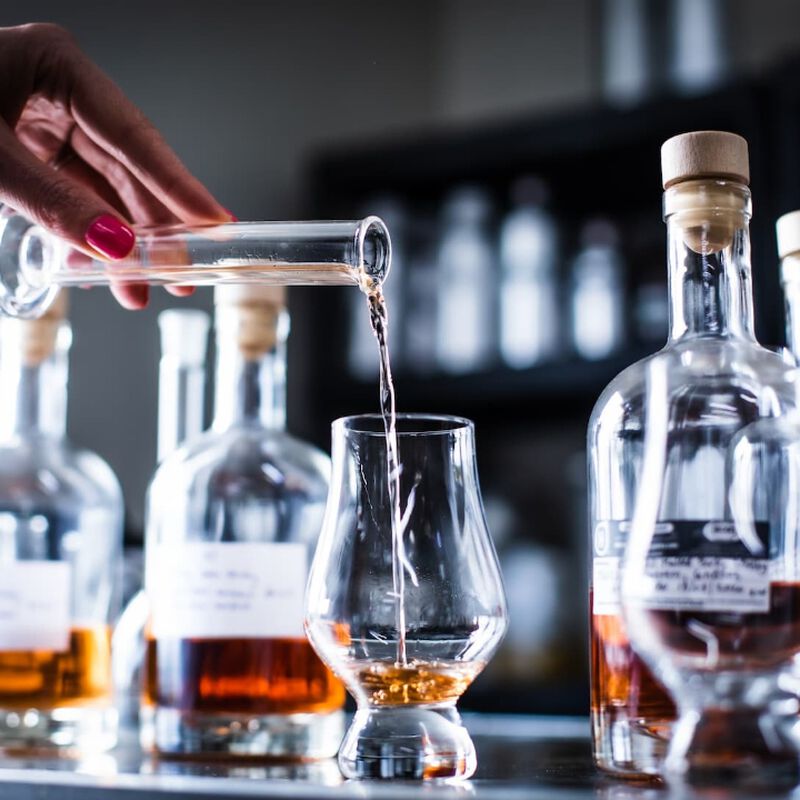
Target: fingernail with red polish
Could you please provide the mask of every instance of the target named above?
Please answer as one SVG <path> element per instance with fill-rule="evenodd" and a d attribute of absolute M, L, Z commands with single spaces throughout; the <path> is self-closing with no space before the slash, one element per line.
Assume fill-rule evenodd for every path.
<path fill-rule="evenodd" d="M 230 210 L 226 209 L 225 210 L 233 222 L 238 222 L 239 220 L 237 216 L 233 214 Z"/>
<path fill-rule="evenodd" d="M 94 220 L 89 226 L 84 236 L 85 242 L 103 255 L 111 259 L 122 259 L 130 253 L 135 243 L 135 235 L 132 229 L 112 215 L 104 214 Z"/>

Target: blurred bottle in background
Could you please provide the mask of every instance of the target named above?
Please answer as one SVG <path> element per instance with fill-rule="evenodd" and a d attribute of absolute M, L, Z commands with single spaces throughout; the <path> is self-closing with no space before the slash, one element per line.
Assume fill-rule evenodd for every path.
<path fill-rule="evenodd" d="M 36 320 L 0 319 L 0 602 L 0 747 L 50 748 L 65 747 L 87 752 L 111 748 L 116 742 L 117 714 L 112 705 L 110 621 L 117 611 L 124 509 L 120 485 L 110 467 L 97 454 L 76 448 L 65 438 L 70 327 L 66 319 L 66 292 L 62 292 L 44 316 Z"/>
<path fill-rule="evenodd" d="M 169 309 L 159 314 L 158 321 L 160 333 L 161 353 L 159 368 L 158 435 L 157 459 L 159 463 L 184 442 L 201 433 L 204 427 L 204 410 L 207 340 L 210 323 L 209 315 L 200 310 L 188 309 Z"/>
<path fill-rule="evenodd" d="M 158 321 L 160 334 L 161 356 L 159 365 L 158 424 L 157 459 L 159 464 L 185 442 L 200 434 L 204 426 L 205 389 L 207 342 L 210 319 L 204 311 L 190 309 L 168 309 L 159 314 Z M 146 628 L 150 611 L 143 585 L 144 575 L 144 561 L 141 548 L 130 548 L 125 554 L 123 593 L 124 609 L 114 629 L 112 643 L 114 655 L 113 670 L 116 704 L 123 722 L 132 725 L 138 722 L 139 703 L 143 684 L 143 668 L 147 646 Z"/>
<path fill-rule="evenodd" d="M 495 253 L 490 227 L 492 204 L 488 192 L 478 186 L 463 186 L 453 190 L 446 198 L 442 210 L 442 230 L 437 259 L 438 285 L 437 291 L 438 305 L 436 346 L 438 366 L 445 372 L 459 374 L 474 372 L 488 366 L 496 352 L 496 332 L 497 277 Z"/>
<path fill-rule="evenodd" d="M 725 11 L 723 0 L 672 0 L 670 7 L 671 47 L 669 66 L 670 81 L 673 87 L 685 93 L 698 93 L 712 89 L 724 79 L 728 68 L 727 55 L 729 51 L 726 40 Z"/>
<path fill-rule="evenodd" d="M 511 189 L 513 207 L 504 220 L 501 228 L 499 242 L 501 275 L 500 290 L 500 353 L 504 362 L 514 368 L 525 368 L 549 359 L 556 353 L 558 339 L 558 304 L 557 300 L 558 238 L 556 222 L 546 208 L 547 188 L 541 179 L 530 175 L 516 180 Z"/>
<path fill-rule="evenodd" d="M 437 356 L 436 339 L 438 327 L 437 264 L 438 227 L 435 218 L 430 215 L 420 214 L 409 220 L 408 257 L 405 287 L 405 312 L 403 322 L 402 337 L 406 368 L 419 376 L 434 373 L 437 368 Z"/>
<path fill-rule="evenodd" d="M 635 320 L 637 339 L 641 342 L 651 344 L 663 344 L 668 334 L 669 316 L 668 293 L 667 286 L 662 283 L 653 282 L 643 284 L 636 289 Z"/>
<path fill-rule="evenodd" d="M 616 229 L 610 222 L 603 220 L 592 220 L 585 225 L 581 237 L 583 247 L 573 262 L 571 295 L 572 339 L 575 351 L 583 358 L 593 360 L 605 358 L 615 351 L 621 345 L 624 333 L 624 308 L 623 261 L 618 248 L 618 235 Z"/>
<path fill-rule="evenodd" d="M 389 231 L 392 245 L 392 261 L 389 276 L 383 286 L 383 293 L 386 300 L 390 329 L 390 344 L 393 368 L 397 369 L 405 363 L 405 352 L 403 331 L 406 325 L 406 312 L 405 294 L 407 275 L 406 262 L 407 258 L 408 212 L 400 197 L 390 194 L 378 195 L 363 206 L 363 216 L 376 215 L 384 221 Z M 364 380 L 373 380 L 378 374 L 379 366 L 377 345 L 369 323 L 365 298 L 361 292 L 348 292 L 350 323 L 348 350 L 348 367 L 352 375 Z"/>

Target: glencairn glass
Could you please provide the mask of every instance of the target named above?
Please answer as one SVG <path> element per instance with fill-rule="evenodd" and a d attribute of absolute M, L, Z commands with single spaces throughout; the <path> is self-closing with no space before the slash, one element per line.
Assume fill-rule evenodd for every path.
<path fill-rule="evenodd" d="M 468 778 L 477 768 L 474 746 L 456 711 L 456 702 L 494 654 L 507 626 L 506 602 L 496 554 L 485 521 L 476 468 L 473 423 L 453 416 L 397 415 L 400 515 L 397 541 L 393 542 L 392 507 L 383 419 L 378 415 L 347 417 L 333 422 L 332 481 L 321 535 L 309 577 L 305 628 L 320 657 L 342 679 L 359 708 L 339 750 L 339 766 L 348 778 Z"/>
<path fill-rule="evenodd" d="M 800 426 L 795 402 L 797 375 L 778 362 L 769 374 L 731 368 L 726 375 L 706 370 L 702 363 L 671 353 L 656 357 L 647 365 L 642 470 L 623 568 L 621 593 L 624 619 L 632 646 L 666 687 L 679 710 L 663 769 L 666 778 L 695 788 L 731 786 L 752 791 L 796 784 L 800 778 L 800 757 L 796 736 L 798 708 L 793 663 L 800 652 L 800 511 Z"/>

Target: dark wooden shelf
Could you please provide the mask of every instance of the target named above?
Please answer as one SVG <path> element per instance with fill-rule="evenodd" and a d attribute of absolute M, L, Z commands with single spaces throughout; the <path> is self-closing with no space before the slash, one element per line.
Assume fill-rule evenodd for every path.
<path fill-rule="evenodd" d="M 518 370 L 501 367 L 476 373 L 457 375 L 437 374 L 422 376 L 399 372 L 394 376 L 400 409 L 411 411 L 443 412 L 481 418 L 490 414 L 507 414 L 514 419 L 543 407 L 551 410 L 554 415 L 573 411 L 579 413 L 590 407 L 610 380 L 627 366 L 659 348 L 642 346 L 623 350 L 606 359 L 589 361 L 573 357 Z M 337 393 L 328 400 L 342 406 L 352 405 L 353 409 L 362 411 L 377 403 L 377 374 L 374 380 L 351 380 L 341 384 Z"/>

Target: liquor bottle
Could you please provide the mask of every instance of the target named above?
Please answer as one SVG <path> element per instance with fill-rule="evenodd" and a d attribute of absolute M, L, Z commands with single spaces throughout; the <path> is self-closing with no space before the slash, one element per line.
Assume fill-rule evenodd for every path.
<path fill-rule="evenodd" d="M 438 253 L 437 359 L 440 368 L 446 372 L 456 374 L 469 373 L 487 367 L 494 354 L 496 345 L 495 312 L 497 285 L 494 250 L 489 228 L 489 223 L 492 209 L 490 195 L 479 187 L 464 186 L 453 191 L 445 201 L 443 212 L 444 227 Z"/>
<path fill-rule="evenodd" d="M 558 340 L 558 289 L 557 282 L 558 254 L 557 225 L 545 205 L 547 192 L 545 184 L 539 179 L 529 176 L 517 180 L 512 188 L 514 206 L 503 222 L 500 233 L 500 259 L 501 273 L 500 296 L 500 351 L 504 362 L 513 368 L 524 368 L 548 359 L 555 354 Z"/>
<path fill-rule="evenodd" d="M 787 346 L 793 358 L 800 364 L 800 211 L 794 211 L 784 215 L 777 220 L 776 227 L 778 253 L 781 260 L 781 283 L 784 290 Z"/>
<path fill-rule="evenodd" d="M 215 289 L 217 346 L 215 412 L 212 428 L 164 459 L 153 477 L 147 499 L 145 587 L 150 607 L 146 676 L 141 714 L 143 746 L 167 754 L 219 753 L 243 756 L 324 757 L 336 753 L 342 733 L 344 688 L 312 651 L 303 631 L 303 604 L 307 567 L 320 530 L 328 488 L 329 461 L 323 453 L 285 433 L 285 346 L 288 324 L 281 287 L 228 286 Z"/>
<path fill-rule="evenodd" d="M 665 217 L 668 231 L 668 273 L 670 300 L 670 332 L 664 352 L 677 354 L 696 371 L 694 382 L 685 386 L 686 402 L 715 415 L 714 432 L 685 452 L 665 534 L 676 528 L 703 530 L 706 522 L 722 519 L 723 493 L 703 492 L 710 471 L 724 472 L 727 440 L 748 421 L 747 383 L 789 370 L 778 355 L 760 347 L 754 335 L 749 232 L 750 208 L 749 171 L 746 141 L 734 134 L 706 131 L 673 136 L 662 148 Z M 610 383 L 597 402 L 590 421 L 587 441 L 590 490 L 589 516 L 593 558 L 591 593 L 591 711 L 595 762 L 602 768 L 619 775 L 638 776 L 657 773 L 669 739 L 675 709 L 662 687 L 630 647 L 621 615 L 619 599 L 620 557 L 626 544 L 640 472 L 645 424 L 644 399 L 647 359 L 628 367 Z M 709 424 L 703 415 L 697 425 Z"/>
<path fill-rule="evenodd" d="M 575 350 L 583 359 L 594 360 L 607 357 L 622 344 L 625 326 L 622 271 L 623 266 L 617 243 L 618 235 L 614 226 L 603 220 L 593 220 L 585 225 L 582 233 L 583 247 L 574 260 L 572 271 L 571 305 L 572 339 Z"/>
<path fill-rule="evenodd" d="M 161 349 L 159 368 L 157 462 L 161 462 L 187 440 L 203 432 L 207 346 L 209 315 L 200 310 L 172 308 L 161 312 L 158 317 Z M 122 724 L 134 725 L 138 723 L 141 689 L 146 652 L 146 632 L 149 616 L 147 597 L 141 585 L 142 575 L 140 552 L 126 555 L 126 571 L 132 578 L 134 593 L 125 596 L 126 605 L 115 626 L 112 638 L 114 689 Z"/>
<path fill-rule="evenodd" d="M 111 698 L 110 617 L 116 610 L 124 506 L 120 486 L 110 467 L 96 454 L 76 448 L 65 438 L 70 325 L 65 318 L 66 297 L 63 291 L 44 317 L 35 321 L 0 319 L 0 623 L 0 747 L 71 748 L 81 751 L 105 750 L 116 743 L 117 716 Z"/>

